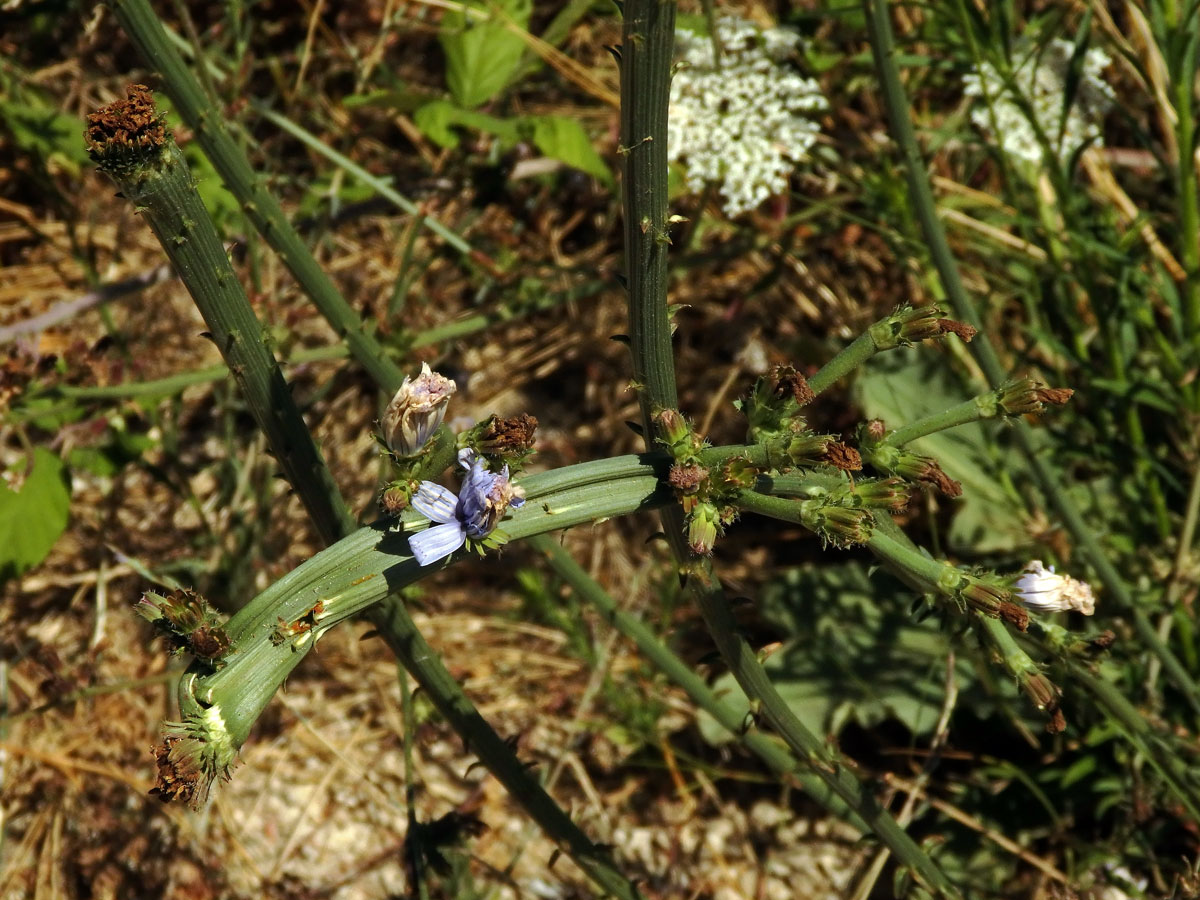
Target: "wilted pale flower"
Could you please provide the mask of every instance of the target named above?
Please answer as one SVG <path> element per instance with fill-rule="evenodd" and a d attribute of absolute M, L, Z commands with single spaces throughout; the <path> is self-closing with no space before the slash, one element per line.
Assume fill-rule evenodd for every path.
<path fill-rule="evenodd" d="M 432 371 L 427 363 L 423 363 L 421 372 L 416 378 L 406 377 L 387 408 L 381 420 L 384 442 L 398 457 L 409 457 L 418 453 L 442 423 L 450 397 L 456 392 L 456 385 L 452 380 Z"/>
<path fill-rule="evenodd" d="M 1038 136 L 1039 130 L 1060 162 L 1066 162 L 1083 144 L 1101 140 L 1101 120 L 1115 101 L 1115 93 L 1100 75 L 1111 60 L 1105 52 L 1095 48 L 1087 50 L 1082 57 L 1078 81 L 1073 97 L 1066 96 L 1066 80 L 1075 48 L 1072 42 L 1058 38 L 1039 48 L 1029 48 L 1013 68 L 1009 82 L 988 62 L 964 77 L 966 96 L 982 98 L 970 116 L 977 126 L 997 137 L 1002 150 L 1011 157 L 1036 165 L 1043 164 L 1043 145 Z M 1013 90 L 1019 91 L 1024 104 L 1017 100 Z"/>
<path fill-rule="evenodd" d="M 524 504 L 524 490 L 510 483 L 507 465 L 498 473 L 489 472 L 483 459 L 477 459 L 469 448 L 459 452 L 459 462 L 468 471 L 458 495 L 434 482 L 423 481 L 411 501 L 411 507 L 438 524 L 409 538 L 409 543 L 415 559 L 423 567 L 448 556 L 463 545 L 467 539 L 481 540 L 491 533 L 509 508 L 517 508 Z"/>
<path fill-rule="evenodd" d="M 735 216 L 786 190 L 788 176 L 797 164 L 805 159 L 819 132 L 819 124 L 808 116 L 828 107 L 817 83 L 785 65 L 798 43 L 798 35 L 786 29 L 759 30 L 753 23 L 728 15 L 715 22 L 722 53 L 715 64 L 712 38 L 682 28 L 676 33 L 680 64 L 672 80 L 667 152 L 670 160 L 685 162 L 688 189 L 699 192 L 709 182 L 719 183 L 727 215 Z"/>
<path fill-rule="evenodd" d="M 1032 560 L 1016 582 L 1016 594 L 1026 607 L 1038 611 L 1045 612 L 1076 610 L 1086 615 L 1093 615 L 1095 608 L 1095 601 L 1090 585 L 1071 577 L 1057 574 L 1053 566 L 1046 568 L 1040 560 Z"/>

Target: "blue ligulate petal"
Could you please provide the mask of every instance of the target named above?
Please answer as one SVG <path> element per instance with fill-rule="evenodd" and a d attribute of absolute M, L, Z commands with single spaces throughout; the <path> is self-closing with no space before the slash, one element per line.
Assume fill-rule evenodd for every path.
<path fill-rule="evenodd" d="M 456 521 L 438 525 L 409 537 L 409 545 L 414 557 L 420 566 L 425 566 L 447 557 L 463 545 L 466 536 L 463 526 Z"/>
<path fill-rule="evenodd" d="M 455 521 L 458 498 L 453 492 L 446 488 L 433 482 L 423 481 L 411 501 L 411 507 L 434 522 L 449 523 Z"/>

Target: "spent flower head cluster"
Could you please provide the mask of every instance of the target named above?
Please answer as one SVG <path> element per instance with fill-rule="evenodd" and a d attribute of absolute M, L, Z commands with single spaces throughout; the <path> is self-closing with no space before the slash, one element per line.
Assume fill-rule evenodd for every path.
<path fill-rule="evenodd" d="M 763 201 L 786 190 L 788 177 L 797 164 L 807 158 L 821 126 L 810 116 L 828 107 L 817 83 L 786 65 L 799 40 L 795 33 L 785 29 L 761 30 L 752 23 L 730 15 L 716 20 L 716 36 L 722 50 L 716 60 L 712 37 L 681 28 L 676 34 L 680 62 L 671 84 L 668 159 L 685 163 L 688 188 L 697 192 L 709 183 L 719 184 L 727 215 L 734 216 L 757 207 Z"/>
<path fill-rule="evenodd" d="M 996 137 L 1002 150 L 1013 159 L 1039 166 L 1045 161 L 1043 139 L 1060 162 L 1065 162 L 1086 143 L 1101 141 L 1101 121 L 1115 101 L 1115 93 L 1101 75 L 1112 59 L 1102 50 L 1093 47 L 1083 52 L 1073 95 L 1067 95 L 1067 82 L 1076 46 L 1071 42 L 1057 37 L 1041 47 L 1027 48 L 1014 65 L 1009 80 L 992 64 L 986 63 L 964 77 L 965 95 L 980 99 L 971 115 L 972 121 L 980 128 Z"/>

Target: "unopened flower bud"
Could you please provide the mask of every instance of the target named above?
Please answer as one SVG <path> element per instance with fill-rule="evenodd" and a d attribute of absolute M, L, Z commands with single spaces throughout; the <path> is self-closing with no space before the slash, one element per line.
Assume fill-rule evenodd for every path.
<path fill-rule="evenodd" d="M 786 445 L 786 454 L 795 466 L 814 466 L 823 464 L 827 462 L 829 446 L 835 441 L 828 435 L 817 434 L 810 432 L 803 432 L 792 436 Z"/>
<path fill-rule="evenodd" d="M 673 458 L 679 461 L 690 461 L 702 443 L 693 433 L 689 423 L 679 411 L 674 409 L 664 409 L 657 412 L 653 417 L 658 429 L 661 441 Z"/>
<path fill-rule="evenodd" d="M 861 480 L 854 485 L 851 495 L 857 505 L 867 508 L 886 509 L 893 512 L 899 512 L 906 509 L 910 498 L 908 490 L 904 482 L 896 477 L 887 479 Z"/>
<path fill-rule="evenodd" d="M 1048 713 L 1050 718 L 1046 725 L 1046 732 L 1053 734 L 1061 733 L 1066 728 L 1066 721 L 1060 709 L 1061 689 L 1039 672 L 1027 672 L 1019 678 L 1021 688 L 1039 710 Z"/>
<path fill-rule="evenodd" d="M 868 509 L 833 505 L 819 505 L 819 501 L 805 501 L 802 507 L 802 520 L 806 527 L 820 535 L 826 542 L 840 548 L 866 543 L 870 539 L 873 527 L 873 520 Z"/>
<path fill-rule="evenodd" d="M 688 541 L 689 547 L 694 554 L 705 556 L 711 554 L 717 538 L 720 532 L 720 513 L 716 507 L 709 503 L 704 502 L 696 505 L 688 520 Z"/>
<path fill-rule="evenodd" d="M 1042 412 L 1045 403 L 1060 406 L 1064 405 L 1073 394 L 1074 390 L 1050 388 L 1028 377 L 1002 386 L 997 393 L 998 404 L 1005 414 L 1012 416 Z"/>
<path fill-rule="evenodd" d="M 423 363 L 421 372 L 416 378 L 406 377 L 387 408 L 381 420 L 384 443 L 395 455 L 402 458 L 414 456 L 421 451 L 443 421 L 450 397 L 456 392 L 456 386 L 452 380 L 432 371 L 427 363 Z"/>
<path fill-rule="evenodd" d="M 942 311 L 935 306 L 924 307 L 904 307 L 871 327 L 869 333 L 876 349 L 882 351 L 908 345 L 943 333 L 938 323 Z"/>
<path fill-rule="evenodd" d="M 861 434 L 862 440 L 869 443 L 877 443 L 883 440 L 887 434 L 887 429 L 885 423 L 880 419 L 872 419 L 863 426 Z"/>
<path fill-rule="evenodd" d="M 946 496 L 952 498 L 960 496 L 962 492 L 962 485 L 945 474 L 936 460 L 901 449 L 897 455 L 895 464 L 889 470 L 909 481 L 917 481 L 930 484 Z"/>
<path fill-rule="evenodd" d="M 1016 583 L 1016 595 L 1026 607 L 1041 612 L 1052 612 L 1070 610 L 1078 611 L 1085 615 L 1093 615 L 1095 610 L 1095 598 L 1089 585 L 1072 577 L 1057 574 L 1053 566 L 1046 568 L 1040 560 L 1033 560 L 1028 564 Z"/>
<path fill-rule="evenodd" d="M 1006 621 L 1021 631 L 1025 631 L 1028 625 L 1028 614 L 1018 605 L 1012 602 L 1010 593 L 1001 586 L 974 576 L 967 575 L 962 577 L 957 592 L 959 597 L 969 606 L 984 615 Z"/>
<path fill-rule="evenodd" d="M 211 662 L 219 659 L 229 650 L 230 640 L 224 629 L 222 617 L 199 595 L 189 590 L 179 590 L 165 596 L 147 591 L 135 606 L 135 611 L 154 625 L 170 644 L 173 653 L 188 652 L 201 659 Z"/>
<path fill-rule="evenodd" d="M 402 482 L 398 482 L 390 485 L 383 491 L 380 497 L 380 505 L 383 512 L 387 515 L 393 516 L 398 515 L 409 506 L 413 491 L 410 486 Z"/>

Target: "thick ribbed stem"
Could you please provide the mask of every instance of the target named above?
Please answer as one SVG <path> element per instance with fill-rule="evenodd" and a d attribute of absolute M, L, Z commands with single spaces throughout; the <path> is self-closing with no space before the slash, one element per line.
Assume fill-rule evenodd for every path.
<path fill-rule="evenodd" d="M 114 15 L 151 69 L 159 73 L 180 117 L 190 127 L 225 184 L 264 239 L 272 247 L 341 339 L 346 342 L 352 355 L 387 393 L 396 391 L 403 379 L 403 373 L 373 337 L 364 330 L 360 319 L 311 254 L 273 196 L 264 187 L 224 123 L 224 115 L 211 106 L 208 97 L 166 35 L 164 28 L 147 0 L 109 0 Z"/>

